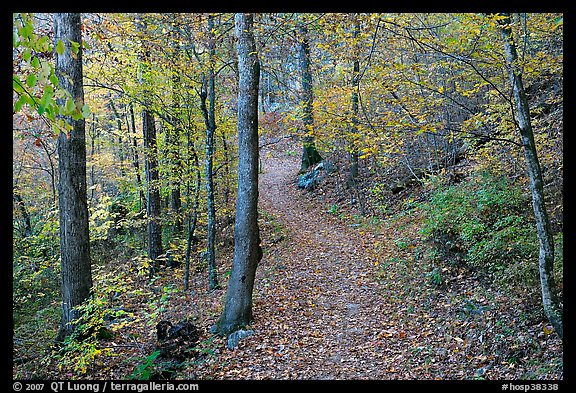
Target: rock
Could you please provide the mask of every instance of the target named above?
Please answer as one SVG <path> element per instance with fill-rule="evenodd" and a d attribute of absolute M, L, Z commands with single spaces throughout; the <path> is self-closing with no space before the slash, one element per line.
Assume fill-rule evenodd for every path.
<path fill-rule="evenodd" d="M 158 323 L 156 327 L 157 333 L 157 347 L 160 351 L 160 357 L 165 358 L 184 359 L 193 355 L 193 350 L 199 342 L 200 334 L 196 326 L 189 322 L 185 321 L 180 322 L 174 326 L 170 321 L 164 320 Z"/>
<path fill-rule="evenodd" d="M 316 187 L 322 178 L 320 175 L 320 170 L 314 170 L 310 172 L 299 176 L 298 183 L 298 187 L 306 190 L 311 191 Z"/>
<path fill-rule="evenodd" d="M 239 340 L 250 336 L 254 334 L 254 330 L 237 330 L 229 335 L 228 338 L 228 349 L 232 350 L 236 348 L 238 345 Z"/>

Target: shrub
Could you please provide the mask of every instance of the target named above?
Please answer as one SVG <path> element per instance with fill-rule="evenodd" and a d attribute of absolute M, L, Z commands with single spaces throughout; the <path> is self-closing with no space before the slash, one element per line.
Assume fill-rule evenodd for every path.
<path fill-rule="evenodd" d="M 501 282 L 521 284 L 529 286 L 537 284 L 538 276 L 537 266 L 538 252 L 538 240 L 535 226 L 530 218 L 531 211 L 531 203 L 522 193 L 522 189 L 505 177 L 484 171 L 472 176 L 470 180 L 451 186 L 442 185 L 437 179 L 432 180 L 433 190 L 429 202 L 423 205 L 426 215 L 422 232 L 433 245 L 436 252 L 436 259 L 441 259 L 451 264 L 460 264 L 492 277 Z"/>

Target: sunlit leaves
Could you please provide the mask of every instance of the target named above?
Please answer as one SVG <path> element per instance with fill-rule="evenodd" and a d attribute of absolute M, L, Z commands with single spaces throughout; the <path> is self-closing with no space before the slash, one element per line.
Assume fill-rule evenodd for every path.
<path fill-rule="evenodd" d="M 58 40 L 57 44 L 55 49 L 57 54 L 59 55 L 63 55 L 65 50 L 65 46 L 63 41 L 62 40 Z"/>
<path fill-rule="evenodd" d="M 75 121 L 89 115 L 89 110 L 70 102 L 72 99 L 69 91 L 59 88 L 60 83 L 55 73 L 52 57 L 52 50 L 49 35 L 35 33 L 33 14 L 13 14 L 13 46 L 15 50 L 13 80 L 14 105 L 13 107 L 14 113 L 19 113 L 27 106 L 51 124 L 53 129 L 56 133 L 69 130 L 70 125 L 57 119 L 58 116 L 71 116 Z M 55 51 L 57 55 L 63 55 L 65 51 L 65 43 L 60 39 L 56 44 Z M 79 43 L 70 42 L 72 54 L 76 56 L 80 47 Z M 61 107 L 58 102 L 64 103 Z"/>

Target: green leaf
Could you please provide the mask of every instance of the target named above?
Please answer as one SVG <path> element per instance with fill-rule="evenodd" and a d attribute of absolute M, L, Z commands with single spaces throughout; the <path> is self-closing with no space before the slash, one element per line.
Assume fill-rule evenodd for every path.
<path fill-rule="evenodd" d="M 56 87 L 59 85 L 59 81 L 56 75 L 52 73 L 49 77 L 50 82 Z"/>
<path fill-rule="evenodd" d="M 69 41 L 71 45 L 71 51 L 75 54 L 77 54 L 80 46 L 81 45 L 77 42 L 73 41 Z"/>
<path fill-rule="evenodd" d="M 32 107 L 33 107 L 37 104 L 36 103 L 33 97 L 28 94 L 23 94 L 21 97 L 24 101 L 26 103 Z"/>
<path fill-rule="evenodd" d="M 24 90 L 23 89 L 22 83 L 17 76 L 13 76 L 13 90 L 18 94 L 22 94 Z"/>
<path fill-rule="evenodd" d="M 58 55 L 62 55 L 63 54 L 65 50 L 65 46 L 62 40 L 58 40 L 56 47 L 56 51 Z"/>
<path fill-rule="evenodd" d="M 34 57 L 31 62 L 32 67 L 36 68 L 36 69 L 40 67 L 40 62 L 38 58 L 36 57 Z"/>
<path fill-rule="evenodd" d="M 82 108 L 82 115 L 84 118 L 88 118 L 90 115 L 90 110 L 88 104 L 84 104 Z"/>
<path fill-rule="evenodd" d="M 75 105 L 74 101 L 70 96 L 66 101 L 64 109 L 65 108 L 66 113 L 72 113 L 75 109 Z"/>
<path fill-rule="evenodd" d="M 20 111 L 24 103 L 24 101 L 21 96 L 20 99 L 17 100 L 14 105 L 14 112 L 16 113 Z"/>
<path fill-rule="evenodd" d="M 43 105 L 39 104 L 37 110 L 38 114 L 41 115 L 45 112 L 45 109 Z"/>
<path fill-rule="evenodd" d="M 48 85 L 45 89 L 43 94 L 40 100 L 40 105 L 44 106 L 42 107 L 47 107 L 49 103 L 53 96 L 53 89 L 49 86 Z"/>
<path fill-rule="evenodd" d="M 30 49 L 26 49 L 22 55 L 23 61 L 24 59 L 27 63 L 29 61 L 31 57 L 31 53 Z"/>
<path fill-rule="evenodd" d="M 51 52 L 50 45 L 50 40 L 48 36 L 43 36 L 37 41 L 36 46 L 36 50 L 40 52 Z"/>
<path fill-rule="evenodd" d="M 563 25 L 563 16 L 557 16 L 559 17 L 555 18 L 554 22 L 556 26 L 561 25 Z"/>
<path fill-rule="evenodd" d="M 32 88 L 35 86 L 37 78 L 35 74 L 29 74 L 26 80 L 26 84 L 31 88 Z"/>
<path fill-rule="evenodd" d="M 44 107 L 45 111 L 45 117 L 46 117 L 50 120 L 54 121 L 55 119 L 54 112 L 52 108 L 52 105 L 49 105 Z"/>
<path fill-rule="evenodd" d="M 34 27 L 31 19 L 30 19 L 25 22 L 25 23 L 23 31 L 26 38 L 32 38 L 34 33 Z"/>

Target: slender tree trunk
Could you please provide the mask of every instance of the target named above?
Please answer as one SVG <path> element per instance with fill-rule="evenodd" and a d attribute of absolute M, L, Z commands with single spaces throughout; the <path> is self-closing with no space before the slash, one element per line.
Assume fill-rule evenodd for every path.
<path fill-rule="evenodd" d="M 118 144 L 119 160 L 120 172 L 123 179 L 125 175 L 125 170 L 123 165 L 125 157 L 124 156 L 123 142 L 122 135 L 123 134 L 122 129 L 122 120 L 111 98 L 109 102 L 112 110 L 116 119 L 118 134 Z"/>
<path fill-rule="evenodd" d="M 214 150 L 214 134 L 216 129 L 215 116 L 215 77 L 214 72 L 215 50 L 214 24 L 212 15 L 208 15 L 208 26 L 209 36 L 208 40 L 209 60 L 207 75 L 204 82 L 201 94 L 201 109 L 204 116 L 206 127 L 206 146 L 205 169 L 208 216 L 207 250 L 208 274 L 208 281 L 210 290 L 219 288 L 215 256 L 215 245 L 216 225 L 214 195 L 213 168 Z M 208 99 L 208 108 L 205 100 Z"/>
<path fill-rule="evenodd" d="M 183 232 L 183 220 L 181 211 L 182 205 L 181 190 L 180 186 L 182 175 L 182 163 L 180 157 L 180 140 L 181 129 L 178 115 L 174 115 L 171 119 L 172 127 L 168 127 L 166 132 L 167 138 L 167 149 L 169 153 L 170 173 L 170 208 L 173 214 L 173 227 L 175 232 L 179 235 Z M 180 82 L 180 77 L 177 70 L 172 70 L 172 97 L 174 114 L 180 114 L 180 97 L 178 93 L 178 89 Z M 172 48 L 174 51 L 174 63 L 177 64 L 178 58 L 178 48 L 176 42 L 172 41 Z"/>
<path fill-rule="evenodd" d="M 350 150 L 350 180 L 354 182 L 358 175 L 358 161 L 359 157 L 358 146 L 359 143 L 358 138 L 358 122 L 359 100 L 359 85 L 360 79 L 359 52 L 360 46 L 357 41 L 360 33 L 360 22 L 357 14 L 354 14 L 354 29 L 353 36 L 355 49 L 354 52 L 353 68 L 352 87 L 352 94 L 351 98 L 352 108 L 351 143 Z"/>
<path fill-rule="evenodd" d="M 303 106 L 303 119 L 304 128 L 303 149 L 300 172 L 304 172 L 308 168 L 323 160 L 316 148 L 315 143 L 313 121 L 313 115 L 312 111 L 313 105 L 312 77 L 310 61 L 310 53 L 308 36 L 308 32 L 306 26 L 302 24 L 299 27 L 300 38 L 299 51 L 299 59 L 301 75 L 301 90 Z"/>
<path fill-rule="evenodd" d="M 228 334 L 250 323 L 252 319 L 252 296 L 256 270 L 258 264 L 262 256 L 259 233 L 257 204 L 258 200 L 258 87 L 260 70 L 257 51 L 253 34 L 253 15 L 240 13 L 235 15 L 239 68 L 238 115 L 238 141 L 239 145 L 238 186 L 236 209 L 234 254 L 223 313 L 214 329 L 221 334 Z"/>
<path fill-rule="evenodd" d="M 508 71 L 512 86 L 514 100 L 516 107 L 517 124 L 521 135 L 530 183 L 534 213 L 539 241 L 539 266 L 542 300 L 545 313 L 559 336 L 563 339 L 563 316 L 557 295 L 553 269 L 554 259 L 554 241 L 545 205 L 542 173 L 538 157 L 531 124 L 529 106 L 523 85 L 521 72 L 517 64 L 518 59 L 516 48 L 512 34 L 510 14 L 502 14 L 506 17 L 500 21 L 500 26 L 505 48 Z"/>
<path fill-rule="evenodd" d="M 24 225 L 23 236 L 26 237 L 32 236 L 33 232 L 32 229 L 30 216 L 25 204 L 16 186 L 13 186 L 13 199 L 17 206 L 20 211 Z"/>
<path fill-rule="evenodd" d="M 171 211 L 173 212 L 174 218 L 174 229 L 177 234 L 181 234 L 183 229 L 182 226 L 182 222 L 181 209 L 182 205 L 180 184 L 182 175 L 181 170 L 182 165 L 179 152 L 179 139 L 180 129 L 176 127 L 172 130 L 168 131 L 171 136 L 170 147 L 173 151 L 172 158 L 172 164 L 170 204 Z"/>
<path fill-rule="evenodd" d="M 86 179 L 86 144 L 84 119 L 74 120 L 70 117 L 64 118 L 73 128 L 65 133 L 61 132 L 58 138 L 59 172 L 59 181 L 58 185 L 59 197 L 60 243 L 62 280 L 62 316 L 57 341 L 62 341 L 75 330 L 75 321 L 79 316 L 75 307 L 84 302 L 90 295 L 92 285 Z M 64 42 L 65 50 L 61 55 L 55 51 L 55 71 L 61 87 L 69 92 L 77 103 L 84 104 L 82 64 L 82 48 L 81 17 L 80 13 L 54 13 L 55 48 L 59 41 Z M 80 44 L 77 53 L 73 56 L 71 42 Z M 60 99 L 59 105 L 63 106 L 64 102 Z"/>
<path fill-rule="evenodd" d="M 136 135 L 136 129 L 134 112 L 132 102 L 129 105 L 130 118 L 132 127 L 133 138 L 132 136 L 133 160 L 133 166 L 135 170 L 136 184 L 138 189 L 140 202 L 140 210 L 147 205 L 147 200 L 144 194 L 141 176 L 140 171 L 139 159 L 137 138 Z"/>
<path fill-rule="evenodd" d="M 180 130 L 177 124 L 177 118 L 172 118 L 172 127 L 166 127 L 165 138 L 165 155 L 167 159 L 167 164 L 170 172 L 169 179 L 170 189 L 169 204 L 172 215 L 173 231 L 177 234 L 182 234 L 181 201 L 181 192 L 180 188 L 181 176 L 181 168 L 182 164 L 180 159 L 179 148 L 179 138 Z"/>
<path fill-rule="evenodd" d="M 228 143 L 224 130 L 221 134 L 222 139 L 224 158 L 225 179 L 224 180 L 224 202 L 225 206 L 229 206 L 230 190 L 230 156 L 228 147 Z"/>
<path fill-rule="evenodd" d="M 159 188 L 158 155 L 155 122 L 150 106 L 149 100 L 145 98 L 144 106 L 142 112 L 142 122 L 145 157 L 145 169 L 147 189 L 147 223 L 148 245 L 148 256 L 151 261 L 149 272 L 149 276 L 152 277 L 158 269 L 159 262 L 158 259 L 163 252 L 162 241 L 161 210 L 161 202 Z M 149 60 L 149 51 L 146 41 L 142 39 L 142 44 L 143 48 L 140 57 L 143 69 L 146 67 Z M 137 27 L 141 31 L 146 31 L 147 28 L 145 19 L 141 17 Z M 145 85 L 148 83 L 146 79 L 143 75 L 140 82 Z M 144 97 L 149 96 L 146 87 L 143 93 Z"/>
<path fill-rule="evenodd" d="M 194 240 L 198 214 L 200 190 L 201 184 L 201 175 L 198 155 L 190 139 L 190 130 L 188 130 L 187 135 L 189 150 L 191 147 L 194 162 L 196 177 L 194 192 L 194 196 L 193 211 L 188 214 L 188 232 L 187 245 L 185 259 L 184 285 L 184 289 L 188 291 L 189 285 L 190 257 L 192 245 L 196 243 Z M 188 179 L 187 194 L 187 205 L 190 206 L 190 190 L 189 181 Z M 190 171 L 188 178 L 190 178 Z"/>
<path fill-rule="evenodd" d="M 93 204 L 95 196 L 95 187 L 96 182 L 95 177 L 95 167 L 94 163 L 95 151 L 95 143 L 97 135 L 96 134 L 96 128 L 95 115 L 93 112 L 92 117 L 92 125 L 90 135 L 90 156 L 91 160 L 90 171 L 90 199 Z"/>

